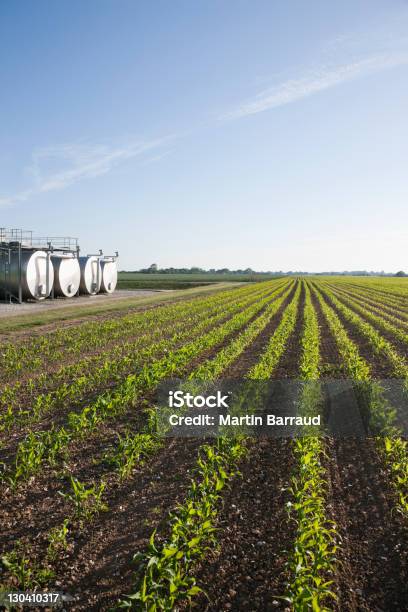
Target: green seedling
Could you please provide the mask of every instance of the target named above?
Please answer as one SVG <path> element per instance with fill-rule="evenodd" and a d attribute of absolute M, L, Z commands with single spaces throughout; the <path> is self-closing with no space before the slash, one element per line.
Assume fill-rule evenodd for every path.
<path fill-rule="evenodd" d="M 70 481 L 72 493 L 64 493 L 59 490 L 59 494 L 70 502 L 71 502 L 74 507 L 74 516 L 82 522 L 90 520 L 94 515 L 107 510 L 108 508 L 102 500 L 103 493 L 107 483 L 101 482 L 98 487 L 96 484 L 87 487 L 85 483 L 81 483 L 79 480 L 72 476 L 71 475 Z"/>

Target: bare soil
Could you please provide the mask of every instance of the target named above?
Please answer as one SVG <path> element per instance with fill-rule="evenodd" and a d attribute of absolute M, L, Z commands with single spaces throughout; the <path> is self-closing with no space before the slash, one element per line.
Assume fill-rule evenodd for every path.
<path fill-rule="evenodd" d="M 294 526 L 289 523 L 286 506 L 289 496 L 287 489 L 293 465 L 290 440 L 258 439 L 252 448 L 248 459 L 241 469 L 242 477 L 235 479 L 231 489 L 225 497 L 218 522 L 220 547 L 207 558 L 196 575 L 207 596 L 201 596 L 194 605 L 193 609 L 217 611 L 227 610 L 254 611 L 283 610 L 288 606 L 280 597 L 285 591 L 288 577 L 285 565 L 288 551 L 294 538 Z"/>

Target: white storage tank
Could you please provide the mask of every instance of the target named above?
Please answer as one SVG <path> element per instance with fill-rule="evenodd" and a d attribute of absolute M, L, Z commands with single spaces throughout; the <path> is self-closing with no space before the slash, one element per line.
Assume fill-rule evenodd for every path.
<path fill-rule="evenodd" d="M 101 273 L 101 269 L 100 258 L 96 256 L 91 256 L 87 257 L 79 257 L 80 273 L 80 293 L 90 295 L 95 295 L 100 291 L 102 274 Z"/>
<path fill-rule="evenodd" d="M 25 300 L 31 299 L 42 300 L 46 298 L 50 295 L 53 286 L 54 278 L 54 269 L 47 252 L 40 250 L 27 250 L 23 249 L 21 252 L 21 278 L 22 298 Z M 20 274 L 19 251 L 17 249 L 10 252 L 10 270 L 7 289 L 17 297 L 19 294 Z"/>
<path fill-rule="evenodd" d="M 104 293 L 114 293 L 117 283 L 118 275 L 117 266 L 117 262 L 114 260 L 101 260 L 101 268 L 102 272 L 101 287 L 100 291 Z"/>
<path fill-rule="evenodd" d="M 54 295 L 69 298 L 74 296 L 78 291 L 80 283 L 81 273 L 78 258 L 71 255 L 52 255 L 52 261 L 54 269 Z"/>

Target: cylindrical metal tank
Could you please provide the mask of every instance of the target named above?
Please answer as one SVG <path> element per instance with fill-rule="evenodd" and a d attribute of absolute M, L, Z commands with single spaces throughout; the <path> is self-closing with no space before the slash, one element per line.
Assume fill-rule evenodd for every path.
<path fill-rule="evenodd" d="M 54 269 L 54 296 L 73 297 L 78 291 L 81 277 L 80 266 L 77 258 L 72 256 L 66 256 L 52 255 L 52 261 Z"/>
<path fill-rule="evenodd" d="M 94 255 L 89 257 L 79 257 L 80 273 L 80 293 L 90 295 L 95 295 L 100 291 L 102 274 L 101 273 L 101 268 L 100 259 Z"/>
<path fill-rule="evenodd" d="M 54 278 L 54 269 L 47 252 L 40 250 L 31 250 L 21 249 L 21 280 L 22 298 L 26 300 L 31 299 L 42 300 L 49 296 L 53 286 Z M 19 293 L 20 275 L 19 251 L 17 246 L 10 252 L 10 270 L 8 282 L 8 290 L 18 297 Z"/>
<path fill-rule="evenodd" d="M 118 274 L 116 261 L 102 260 L 101 263 L 102 276 L 101 283 L 101 287 L 100 291 L 106 293 L 114 293 L 117 283 Z"/>

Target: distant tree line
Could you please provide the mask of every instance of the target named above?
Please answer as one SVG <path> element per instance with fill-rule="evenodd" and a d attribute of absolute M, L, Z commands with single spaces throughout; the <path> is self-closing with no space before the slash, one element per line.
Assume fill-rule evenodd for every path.
<path fill-rule="evenodd" d="M 153 263 L 147 268 L 131 271 L 136 273 L 155 274 L 201 274 L 256 275 L 282 276 L 289 275 L 315 275 L 338 276 L 387 276 L 406 277 L 407 275 L 402 269 L 396 273 L 392 273 L 383 271 L 368 271 L 364 270 L 344 271 L 329 271 L 314 273 L 303 271 L 256 271 L 251 268 L 231 270 L 228 268 L 212 269 L 204 269 L 199 267 L 183 268 L 159 268 L 157 264 Z"/>
<path fill-rule="evenodd" d="M 171 267 L 167 268 L 158 268 L 157 264 L 153 264 L 147 268 L 143 268 L 135 272 L 141 273 L 145 273 L 150 274 L 154 273 L 167 274 L 198 274 L 202 273 L 221 274 L 259 274 L 250 268 L 234 270 L 231 270 L 227 268 L 223 268 L 217 269 L 213 268 L 207 270 L 199 267 L 183 268 L 175 268 Z M 274 274 L 276 273 L 270 272 L 260 273 L 263 274 Z"/>

